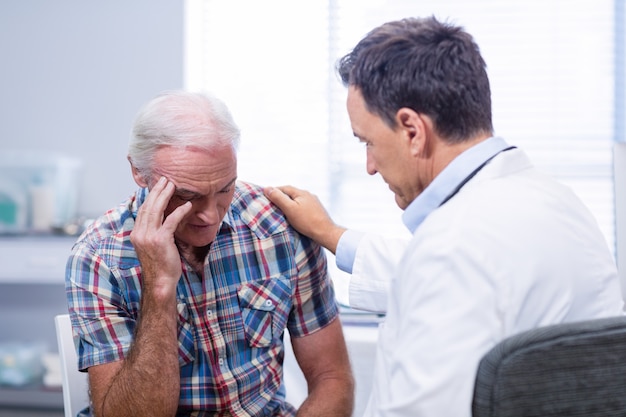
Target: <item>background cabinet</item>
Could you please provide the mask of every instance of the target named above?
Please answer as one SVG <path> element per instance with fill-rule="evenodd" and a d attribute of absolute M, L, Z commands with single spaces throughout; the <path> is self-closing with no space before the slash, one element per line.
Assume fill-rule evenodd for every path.
<path fill-rule="evenodd" d="M 0 346 L 38 346 L 47 354 L 57 354 L 56 336 L 54 324 L 54 315 L 67 312 L 64 286 L 65 264 L 75 237 L 46 236 L 13 236 L 0 238 Z M 26 416 L 30 415 L 49 416 L 62 415 L 62 393 L 59 385 L 46 385 L 42 380 L 26 385 L 16 386 L 4 384 L 0 386 L 0 416 Z"/>
<path fill-rule="evenodd" d="M 33 150 L 65 155 L 81 160 L 83 164 L 79 180 L 79 216 L 87 218 L 98 216 L 130 195 L 135 188 L 126 158 L 128 137 L 134 117 L 140 106 L 160 91 L 183 87 L 184 27 L 184 2 L 165 0 L 112 0 L 105 2 L 87 2 L 79 0 L 0 1 L 0 53 L 4 59 L 0 71 L 0 110 L 3 116 L 0 126 L 0 153 L 15 150 Z M 57 352 L 53 316 L 66 311 L 63 281 L 65 262 L 74 238 L 43 236 L 0 236 L 0 342 L 41 343 L 51 352 Z M 0 385 L 0 417 L 62 416 L 62 390 L 37 385 L 15 389 Z"/>

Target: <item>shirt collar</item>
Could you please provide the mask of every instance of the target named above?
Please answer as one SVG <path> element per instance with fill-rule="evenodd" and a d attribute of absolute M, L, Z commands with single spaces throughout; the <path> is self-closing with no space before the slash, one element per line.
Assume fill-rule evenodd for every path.
<path fill-rule="evenodd" d="M 462 153 L 452 160 L 417 197 L 405 210 L 402 216 L 402 220 L 407 227 L 413 234 L 427 216 L 444 202 L 449 195 L 469 176 L 479 167 L 491 158 L 508 147 L 507 143 L 503 139 L 496 137 L 492 137 L 473 146 Z"/>

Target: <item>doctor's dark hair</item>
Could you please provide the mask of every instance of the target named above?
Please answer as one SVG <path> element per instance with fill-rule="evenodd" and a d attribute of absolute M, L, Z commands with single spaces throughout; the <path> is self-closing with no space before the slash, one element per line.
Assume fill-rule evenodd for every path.
<path fill-rule="evenodd" d="M 151 100 L 139 111 L 134 123 L 128 151 L 129 161 L 146 177 L 150 177 L 153 167 L 155 153 L 161 146 L 186 147 L 193 147 L 210 150 L 220 146 L 231 145 L 236 152 L 240 138 L 240 131 L 225 104 L 217 98 L 209 94 L 188 92 L 181 90 L 174 90 L 161 93 Z"/>
<path fill-rule="evenodd" d="M 461 142 L 479 134 L 492 134 L 491 92 L 485 63 L 473 38 L 460 27 L 440 22 L 434 17 L 424 18 L 409 18 L 386 23 L 374 29 L 365 36 L 351 52 L 338 61 L 337 70 L 344 85 L 355 87 L 363 96 L 367 109 L 380 117 L 392 128 L 396 127 L 395 115 L 400 108 L 406 107 L 427 115 L 433 119 L 436 132 L 449 142 Z"/>

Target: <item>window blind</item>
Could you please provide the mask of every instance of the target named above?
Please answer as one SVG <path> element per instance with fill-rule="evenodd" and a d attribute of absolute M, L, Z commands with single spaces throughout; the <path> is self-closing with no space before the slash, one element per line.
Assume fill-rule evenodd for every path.
<path fill-rule="evenodd" d="M 187 0 L 187 21 L 186 88 L 211 90 L 225 100 L 242 129 L 239 169 L 240 178 L 265 185 L 291 184 L 314 191 L 325 204 L 337 222 L 357 229 L 396 234 L 406 233 L 392 194 L 379 176 L 371 177 L 365 172 L 365 150 L 352 135 L 345 108 L 346 91 L 334 73 L 335 61 L 349 51 L 367 31 L 386 21 L 403 17 L 433 15 L 463 26 L 474 35 L 487 63 L 492 89 L 494 127 L 497 135 L 526 150 L 535 164 L 572 188 L 588 206 L 597 219 L 610 247 L 615 245 L 615 229 L 611 150 L 615 136 L 615 8 L 612 0 L 529 0 L 500 2 L 484 0 L 333 0 L 309 2 L 236 0 Z"/>

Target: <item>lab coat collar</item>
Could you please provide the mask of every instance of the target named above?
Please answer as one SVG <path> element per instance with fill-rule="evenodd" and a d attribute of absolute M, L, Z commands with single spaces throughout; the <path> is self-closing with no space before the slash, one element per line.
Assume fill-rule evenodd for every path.
<path fill-rule="evenodd" d="M 424 190 L 405 210 L 402 216 L 403 223 L 413 234 L 426 217 L 446 200 L 467 178 L 472 176 L 478 168 L 496 155 L 510 146 L 500 137 L 491 137 L 471 147 L 452 160 L 448 166 L 444 168 Z"/>

